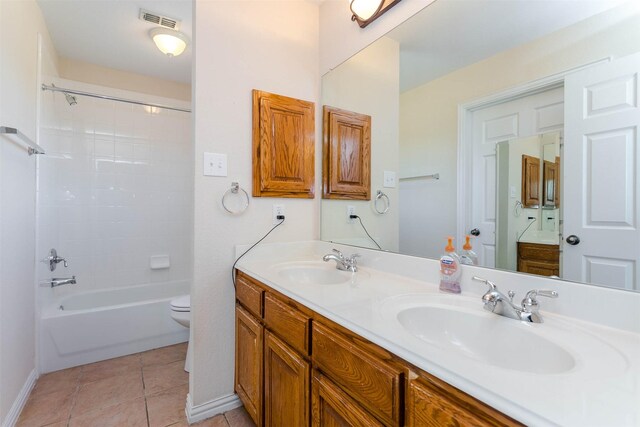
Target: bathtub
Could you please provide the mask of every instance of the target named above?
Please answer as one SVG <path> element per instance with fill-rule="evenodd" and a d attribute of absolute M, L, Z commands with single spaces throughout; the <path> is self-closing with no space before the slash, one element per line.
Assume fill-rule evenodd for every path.
<path fill-rule="evenodd" d="M 189 293 L 190 283 L 186 281 L 170 282 L 84 292 L 59 298 L 43 309 L 41 314 L 39 340 L 40 372 L 44 373 L 187 341 L 189 337 L 189 330 L 175 322 L 170 315 L 169 301 L 176 296 Z"/>

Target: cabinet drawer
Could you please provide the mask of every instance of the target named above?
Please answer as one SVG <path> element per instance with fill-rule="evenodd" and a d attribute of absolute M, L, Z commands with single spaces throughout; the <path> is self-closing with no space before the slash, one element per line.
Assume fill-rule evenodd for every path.
<path fill-rule="evenodd" d="M 237 272 L 236 281 L 236 297 L 248 311 L 259 318 L 262 318 L 263 314 L 262 307 L 262 298 L 264 293 L 263 289 L 255 284 L 241 272 Z"/>
<path fill-rule="evenodd" d="M 387 424 L 395 426 L 400 425 L 402 421 L 401 399 L 401 370 L 367 353 L 343 336 L 318 323 L 314 322 L 313 327 L 313 358 L 317 366 L 334 381 L 340 385 L 363 406 Z"/>
<path fill-rule="evenodd" d="M 296 309 L 282 302 L 268 292 L 265 296 L 264 318 L 266 326 L 281 337 L 285 342 L 298 351 L 306 355 L 309 355 L 309 326 L 310 322 L 309 317 L 305 315 Z"/>
<path fill-rule="evenodd" d="M 407 410 L 407 427 L 471 426 L 475 427 L 496 426 L 520 426 L 520 424 L 458 390 L 448 386 L 446 390 L 432 384 L 427 379 L 414 379 L 409 382 L 406 406 Z"/>

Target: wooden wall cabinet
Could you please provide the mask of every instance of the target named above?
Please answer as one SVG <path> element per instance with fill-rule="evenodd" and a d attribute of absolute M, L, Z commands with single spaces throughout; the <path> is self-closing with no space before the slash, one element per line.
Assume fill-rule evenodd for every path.
<path fill-rule="evenodd" d="M 524 208 L 538 208 L 540 204 L 540 159 L 536 157 L 524 155 L 522 157 L 522 203 Z"/>
<path fill-rule="evenodd" d="M 559 191 L 560 183 L 560 161 L 559 157 L 556 157 L 556 161 L 552 162 L 545 160 L 543 163 L 543 206 L 558 208 L 560 207 Z"/>
<path fill-rule="evenodd" d="M 559 245 L 551 245 L 535 243 L 522 242 L 518 242 L 517 252 L 517 268 L 519 272 L 547 276 L 559 276 L 560 272 L 559 257 L 560 259 Z"/>
<path fill-rule="evenodd" d="M 335 427 L 340 426 L 439 426 L 446 425 L 479 426 L 515 426 L 520 424 L 479 401 L 430 375 L 343 327 L 329 320 L 239 271 L 237 276 L 236 341 L 236 391 L 257 426 Z M 244 309 L 246 303 L 252 306 L 251 312 Z"/>
<path fill-rule="evenodd" d="M 327 106 L 323 106 L 323 198 L 330 199 L 365 200 L 371 200 L 371 116 L 356 113 Z"/>
<path fill-rule="evenodd" d="M 313 103 L 257 90 L 253 90 L 253 197 L 262 197 L 314 198 L 315 162 L 315 108 Z"/>

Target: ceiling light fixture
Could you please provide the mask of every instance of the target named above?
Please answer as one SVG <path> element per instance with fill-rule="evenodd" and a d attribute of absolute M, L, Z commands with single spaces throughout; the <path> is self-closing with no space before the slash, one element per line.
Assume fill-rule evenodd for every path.
<path fill-rule="evenodd" d="M 352 14 L 351 20 L 356 21 L 361 28 L 365 27 L 383 14 L 393 6 L 402 0 L 350 0 L 350 6 Z"/>
<path fill-rule="evenodd" d="M 178 31 L 160 27 L 157 27 L 150 30 L 149 34 L 160 51 L 170 57 L 178 56 L 184 51 L 189 41 L 186 35 Z"/>

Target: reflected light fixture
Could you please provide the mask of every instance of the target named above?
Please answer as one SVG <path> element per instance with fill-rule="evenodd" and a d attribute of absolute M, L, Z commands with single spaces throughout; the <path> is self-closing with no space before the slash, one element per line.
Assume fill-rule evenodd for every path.
<path fill-rule="evenodd" d="M 183 53 L 189 41 L 186 35 L 178 31 L 162 27 L 158 27 L 150 30 L 149 34 L 160 51 L 170 57 L 178 56 Z"/>
<path fill-rule="evenodd" d="M 350 0 L 350 6 L 352 14 L 351 20 L 357 22 L 361 29 L 365 27 L 383 14 L 393 6 L 402 0 Z"/>

